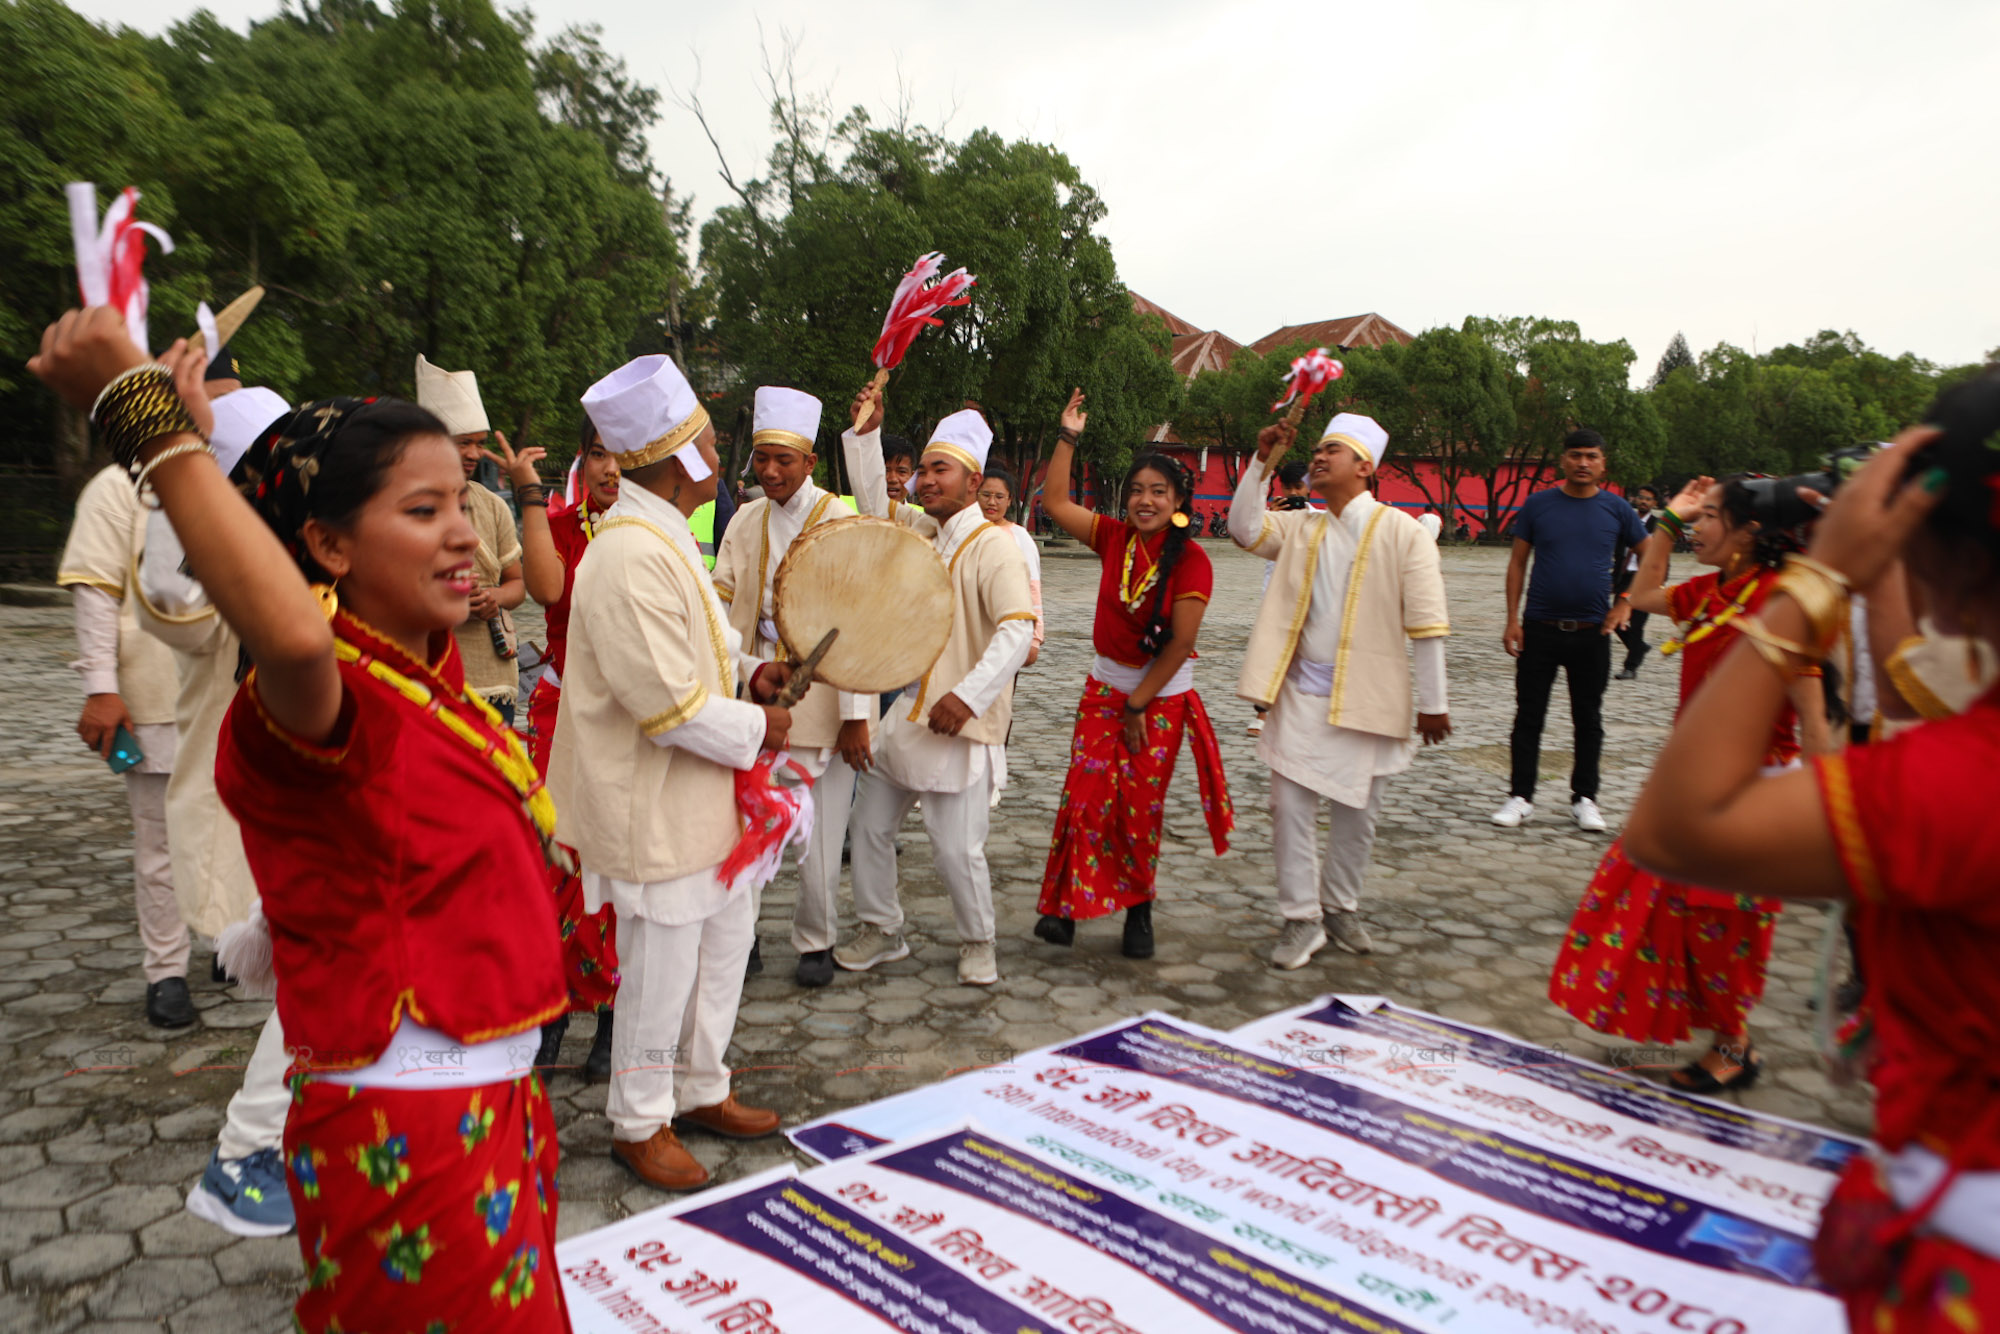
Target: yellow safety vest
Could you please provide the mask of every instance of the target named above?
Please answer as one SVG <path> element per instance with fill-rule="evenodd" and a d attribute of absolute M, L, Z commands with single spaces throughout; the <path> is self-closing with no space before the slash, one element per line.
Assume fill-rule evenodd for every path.
<path fill-rule="evenodd" d="M 689 527 L 697 541 L 705 566 L 712 572 L 716 559 L 716 544 L 714 539 L 715 503 L 711 500 L 697 508 L 688 518 Z"/>

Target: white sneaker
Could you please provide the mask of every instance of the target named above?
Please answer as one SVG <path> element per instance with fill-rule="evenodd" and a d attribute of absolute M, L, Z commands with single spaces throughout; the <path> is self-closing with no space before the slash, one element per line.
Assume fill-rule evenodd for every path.
<path fill-rule="evenodd" d="M 1287 919 L 1271 957 L 1272 964 L 1279 969 L 1289 971 L 1302 967 L 1327 944 L 1327 934 L 1319 919 Z"/>
<path fill-rule="evenodd" d="M 908 957 L 910 949 L 901 933 L 889 934 L 873 923 L 863 922 L 853 937 L 833 951 L 834 960 L 841 968 L 851 971 L 865 971 L 878 964 Z"/>
<path fill-rule="evenodd" d="M 963 985 L 984 986 L 993 985 L 999 980 L 994 941 L 963 943 L 960 948 L 960 957 L 958 969 L 959 982 Z"/>
<path fill-rule="evenodd" d="M 1572 808 L 1573 816 L 1578 827 L 1587 832 L 1599 833 L 1608 831 L 1608 825 L 1594 799 L 1582 798 L 1574 802 Z"/>
<path fill-rule="evenodd" d="M 1494 825 L 1507 828 L 1517 827 L 1533 814 L 1533 803 L 1527 799 L 1514 794 L 1491 817 L 1491 821 Z"/>
<path fill-rule="evenodd" d="M 1257 714 L 1246 728 L 1246 735 L 1253 737 L 1260 736 L 1264 723 L 1264 718 L 1263 714 Z"/>

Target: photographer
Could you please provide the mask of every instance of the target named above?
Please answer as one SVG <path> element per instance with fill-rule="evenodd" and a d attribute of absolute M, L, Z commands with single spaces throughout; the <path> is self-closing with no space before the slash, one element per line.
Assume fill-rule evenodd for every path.
<path fill-rule="evenodd" d="M 1626 860 L 1621 840 L 1608 851 L 1586 893 L 1551 976 L 1550 999 L 1594 1029 L 1643 1042 L 1680 1042 L 1699 1026 L 1715 1035 L 1707 1054 L 1670 1076 L 1673 1085 L 1691 1092 L 1709 1093 L 1753 1085 L 1763 1068 L 1748 1039 L 1748 1011 L 1763 992 L 1777 902 L 1676 883 L 1645 872 Z M 1681 629 L 1662 653 L 1682 652 L 1681 698 L 1684 708 L 1774 590 L 1787 555 L 1800 549 L 1798 527 L 1785 524 L 1812 514 L 1766 480 L 1733 478 L 1719 484 L 1699 476 L 1659 516 L 1658 531 L 1647 541 L 1629 596 L 1635 612 L 1667 613 Z M 1818 755 L 1832 749 L 1816 667 L 1789 682 L 1788 701 L 1764 734 L 1763 766 L 1769 774 L 1799 767 L 1801 748 Z M 1674 543 L 1684 530 L 1692 535 L 1696 559 L 1713 569 L 1670 588 L 1662 586 Z"/>
<path fill-rule="evenodd" d="M 1634 810 L 1627 837 L 1633 859 L 1651 870 L 1733 892 L 1853 902 L 1873 1012 L 1877 1139 L 1886 1157 L 1857 1156 L 1828 1201 L 1814 1253 L 1819 1277 L 1846 1302 L 1852 1328 L 1886 1332 L 1993 1327 L 2000 1319 L 2000 975 L 2000 827 L 1993 819 L 1992 776 L 2000 765 L 2000 692 L 1989 690 L 1964 711 L 1868 746 L 1814 759 L 1811 770 L 1761 779 L 1762 735 L 1784 708 L 1793 676 L 1829 653 L 1845 623 L 1851 594 L 1871 597 L 1906 580 L 1941 630 L 2000 648 L 2000 369 L 1993 369 L 1939 397 L 1921 429 L 1907 431 L 1843 486 L 1815 527 L 1808 562 L 1792 561 L 1765 610 L 1685 710 Z"/>

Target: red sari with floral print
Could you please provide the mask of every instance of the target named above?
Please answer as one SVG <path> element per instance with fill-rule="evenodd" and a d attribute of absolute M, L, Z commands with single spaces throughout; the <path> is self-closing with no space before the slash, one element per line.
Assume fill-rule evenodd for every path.
<path fill-rule="evenodd" d="M 1734 1037 L 1746 1031 L 1749 1012 L 1763 992 L 1779 902 L 1755 896 L 1729 894 L 1663 879 L 1628 862 L 1619 839 L 1607 852 L 1583 897 L 1552 971 L 1548 993 L 1554 1003 L 1596 1031 L 1647 1043 L 1671 1044 L 1686 1040 L 1696 1028 Z M 1759 566 L 1725 584 L 1715 572 L 1701 574 L 1667 590 L 1671 611 L 1683 634 L 1680 704 L 1682 709 L 1740 636 L 1731 621 L 1759 610 L 1775 583 L 1776 571 Z M 1795 714 L 1787 704 L 1775 724 L 1766 757 L 1767 766 L 1785 766 L 1799 757 Z"/>
<path fill-rule="evenodd" d="M 2000 823 L 1993 814 L 1993 776 L 2000 771 L 2000 689 L 1955 718 L 1925 724 L 1895 738 L 1813 761 L 1822 802 L 1853 897 L 1852 914 L 1876 1034 L 1869 1077 L 1876 1091 L 1876 1138 L 1891 1153 L 1917 1144 L 1970 1173 L 2000 1173 L 2000 982 Z M 1887 1285 L 1845 1294 L 1852 1329 L 1870 1334 L 1960 1334 L 2000 1330 L 2000 1265 L 1990 1237 L 1982 1250 L 1927 1227 L 1890 1252 L 1894 1267 Z"/>
<path fill-rule="evenodd" d="M 1192 737 L 1202 807 L 1216 854 L 1226 852 L 1234 818 L 1218 742 L 1198 694 L 1193 690 L 1157 698 L 1145 710 L 1146 747 L 1134 754 L 1123 739 L 1126 693 L 1092 675 L 1086 682 L 1073 730 L 1071 758 L 1046 866 L 1038 913 L 1079 921 L 1108 915 L 1154 899 L 1166 791 L 1185 735 Z M 1138 644 L 1157 598 L 1164 608 L 1182 598 L 1208 599 L 1214 577 L 1205 551 L 1190 540 L 1164 588 L 1147 593 L 1136 610 L 1128 604 L 1120 585 L 1140 583 L 1159 558 L 1165 534 L 1143 539 L 1120 520 L 1095 516 L 1090 537 L 1103 565 L 1093 638 L 1098 653 L 1125 666 L 1140 667 L 1151 659 Z"/>

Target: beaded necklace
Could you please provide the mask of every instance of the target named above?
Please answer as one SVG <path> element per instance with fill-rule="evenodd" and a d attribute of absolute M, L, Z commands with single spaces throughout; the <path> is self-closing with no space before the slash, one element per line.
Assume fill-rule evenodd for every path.
<path fill-rule="evenodd" d="M 453 735 L 488 759 L 516 793 L 550 863 L 566 873 L 574 870 L 573 858 L 554 841 L 555 807 L 542 779 L 519 736 L 505 724 L 497 711 L 486 700 L 461 690 L 454 695 L 459 702 L 472 706 L 502 739 L 497 741 L 445 706 L 439 692 L 401 672 L 372 653 L 336 635 L 334 649 L 338 660 L 355 665 L 390 687 Z"/>
<path fill-rule="evenodd" d="M 1143 538 L 1135 530 L 1130 536 L 1124 554 L 1120 585 L 1120 597 L 1130 611 L 1136 614 L 1147 594 L 1157 584 L 1160 572 L 1158 562 L 1148 554 L 1149 567 L 1135 588 L 1132 583 L 1134 552 L 1143 548 Z"/>
<path fill-rule="evenodd" d="M 1668 656 L 1713 634 L 1745 611 L 1748 605 L 1762 585 L 1768 571 L 1752 576 L 1736 597 L 1725 605 L 1718 606 L 1712 595 L 1703 612 L 1689 622 L 1687 628 L 1678 637 L 1670 639 L 1660 646 L 1659 651 L 1663 656 Z M 1715 592 L 1720 593 L 1719 585 Z"/>

